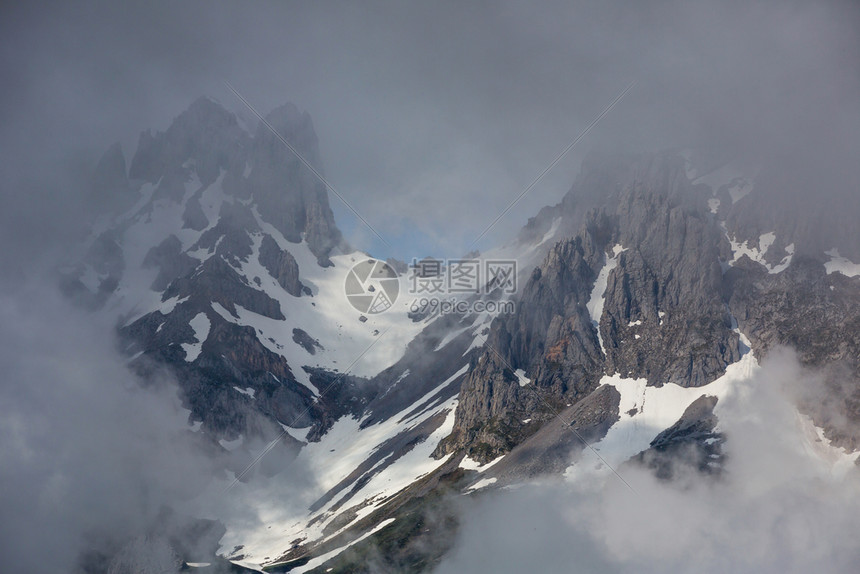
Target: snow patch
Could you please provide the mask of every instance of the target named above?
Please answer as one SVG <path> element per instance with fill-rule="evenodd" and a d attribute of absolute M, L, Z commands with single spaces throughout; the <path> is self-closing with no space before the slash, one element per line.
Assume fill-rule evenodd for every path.
<path fill-rule="evenodd" d="M 613 386 L 620 394 L 619 419 L 609 430 L 604 438 L 591 446 L 595 450 L 585 449 L 580 456 L 565 472 L 565 479 L 587 488 L 596 488 L 600 483 L 599 477 L 605 479 L 613 474 L 608 465 L 617 470 L 626 461 L 640 452 L 647 449 L 658 434 L 678 421 L 689 405 L 703 395 L 716 396 L 719 400 L 717 409 L 738 383 L 751 377 L 758 365 L 752 353 L 747 353 L 739 361 L 728 366 L 724 375 L 715 381 L 702 387 L 687 388 L 671 383 L 659 387 L 647 386 L 646 379 L 628 379 L 618 375 L 604 376 L 600 385 Z"/>
<path fill-rule="evenodd" d="M 810 416 L 797 412 L 797 420 L 804 438 L 803 447 L 808 454 L 826 463 L 832 475 L 842 478 L 851 470 L 856 468 L 856 463 L 860 455 L 860 451 L 850 453 L 843 448 L 833 446 L 830 440 L 826 437 L 822 428 L 815 425 Z"/>
<path fill-rule="evenodd" d="M 469 365 L 468 363 L 464 365 L 456 372 L 432 390 L 413 403 L 413 405 L 422 405 L 426 403 L 456 379 L 468 371 Z M 408 424 L 417 419 L 421 418 L 429 409 L 426 409 L 418 413 L 403 421 Z M 438 409 L 438 407 L 429 407 L 432 409 Z"/>
<path fill-rule="evenodd" d="M 740 243 L 736 241 L 731 237 L 727 235 L 731 245 L 733 256 L 732 260 L 728 262 L 728 265 L 733 266 L 744 256 L 765 267 L 770 274 L 776 274 L 785 270 L 791 263 L 795 250 L 795 246 L 793 243 L 786 246 L 785 250 L 787 254 L 778 265 L 771 265 L 765 261 L 766 254 L 776 239 L 776 235 L 772 232 L 761 234 L 758 241 L 759 247 L 755 247 L 751 246 L 746 243 Z"/>
<path fill-rule="evenodd" d="M 232 451 L 238 448 L 244 443 L 244 438 L 241 434 L 239 437 L 233 440 L 229 441 L 221 438 L 218 442 L 223 448 L 229 451 Z"/>
<path fill-rule="evenodd" d="M 476 482 L 469 487 L 464 493 L 468 493 L 476 491 L 489 486 L 495 483 L 498 479 L 495 477 L 491 477 L 489 478 L 484 478 Z"/>
<path fill-rule="evenodd" d="M 840 255 L 838 249 L 835 248 L 824 253 L 830 256 L 831 260 L 825 263 L 825 267 L 827 274 L 836 273 L 840 273 L 848 277 L 855 277 L 860 276 L 860 264 L 854 263 L 848 259 Z"/>
<path fill-rule="evenodd" d="M 478 462 L 473 460 L 467 456 L 463 458 L 459 466 L 461 468 L 468 470 L 474 470 L 479 472 L 483 472 L 487 470 L 503 459 L 505 455 L 503 455 L 483 465 Z"/>
<path fill-rule="evenodd" d="M 200 354 L 202 349 L 202 345 L 208 337 L 211 325 L 209 320 L 205 313 L 200 312 L 189 322 L 195 334 L 196 343 L 185 343 L 181 345 L 186 354 L 186 362 L 193 362 Z"/>
<path fill-rule="evenodd" d="M 708 205 L 709 211 L 713 214 L 717 214 L 721 203 L 720 199 L 716 198 L 709 198 L 708 201 Z"/>
<path fill-rule="evenodd" d="M 309 378 L 299 366 L 318 367 L 334 371 L 346 369 L 349 365 L 340 361 L 362 357 L 350 368 L 350 373 L 358 376 L 372 377 L 396 362 L 403 355 L 407 344 L 426 326 L 421 322 L 414 322 L 408 317 L 409 309 L 406 280 L 401 278 L 400 296 L 392 307 L 383 313 L 366 315 L 367 321 L 359 321 L 360 313 L 352 307 L 344 292 L 345 279 L 351 267 L 368 256 L 358 252 L 347 254 L 333 254 L 330 258 L 332 266 L 322 268 L 306 243 L 290 243 L 270 224 L 262 220 L 255 207 L 251 210 L 263 232 L 271 236 L 280 248 L 291 253 L 298 263 L 302 283 L 310 289 L 314 296 L 295 297 L 286 292 L 259 262 L 259 249 L 262 242 L 262 234 L 253 235 L 253 254 L 240 265 L 240 273 L 252 284 L 255 277 L 259 277 L 262 283 L 257 287 L 279 303 L 286 320 L 277 321 L 246 311 L 241 312 L 238 323 L 255 327 L 261 343 L 274 352 L 285 357 L 293 369 L 293 373 L 300 382 L 311 388 Z M 322 345 L 312 357 L 292 341 L 293 328 L 301 328 Z"/>
<path fill-rule="evenodd" d="M 311 428 L 310 426 L 297 428 L 290 427 L 278 421 L 278 423 L 286 434 L 290 435 L 291 437 L 295 439 L 299 442 L 306 442 L 306 437 Z"/>
<path fill-rule="evenodd" d="M 306 564 L 290 570 L 291 573 L 300 574 L 316 568 L 339 554 L 350 547 L 361 542 L 395 521 L 395 518 L 389 518 L 381 522 L 371 530 L 345 545 L 309 560 Z"/>
<path fill-rule="evenodd" d="M 174 310 L 176 306 L 185 302 L 191 297 L 187 296 L 182 298 L 176 296 L 166 300 L 159 306 L 158 310 L 165 316 L 169 314 Z M 126 324 L 130 324 L 134 320 L 131 320 Z"/>
<path fill-rule="evenodd" d="M 221 543 L 222 550 L 241 544 L 247 565 L 265 563 L 268 557 L 281 556 L 288 548 L 288 541 L 301 536 L 310 541 L 331 537 L 383 506 L 389 497 L 445 463 L 451 456 L 436 461 L 431 455 L 437 444 L 453 430 L 457 397 L 455 396 L 406 420 L 416 403 L 408 406 L 400 413 L 380 423 L 361 428 L 362 421 L 349 417 L 340 418 L 319 441 L 304 444 L 293 464 L 305 469 L 314 479 L 313 486 L 302 493 L 302 502 L 297 501 L 289 507 L 270 504 L 271 497 L 254 493 L 248 502 L 267 527 L 263 528 L 238 521 L 228 525 L 228 531 Z M 387 440 L 441 413 L 445 413 L 445 420 L 430 436 L 385 468 L 378 470 L 390 461 L 390 455 L 377 462 L 374 467 L 376 474 L 362 474 L 370 479 L 350 498 L 349 505 L 366 503 L 353 520 L 334 533 L 324 536 L 323 531 L 328 523 L 339 514 L 330 508 L 351 488 L 347 485 L 340 495 L 310 514 L 307 506 L 329 491 L 366 460 Z M 419 401 L 429 400 L 435 392 L 468 369 L 468 364 Z M 283 430 L 301 442 L 308 429 L 299 431 L 281 424 Z M 249 486 L 240 483 L 235 486 L 238 495 L 249 493 Z"/>
<path fill-rule="evenodd" d="M 435 347 L 434 352 L 439 350 L 443 348 L 456 338 L 458 336 L 470 328 L 469 326 L 462 328 L 453 330 L 446 334 Z"/>
<path fill-rule="evenodd" d="M 689 168 L 689 159 L 687 159 L 687 174 L 692 183 L 702 183 L 709 186 L 715 196 L 723 188 L 727 186 L 732 203 L 736 203 L 753 191 L 754 184 L 752 179 L 744 176 L 738 166 L 728 163 L 698 177 L 695 168 Z M 709 207 L 714 214 L 719 206 L 718 198 L 715 204 L 709 201 Z"/>
<path fill-rule="evenodd" d="M 618 265 L 618 255 L 626 250 L 620 245 L 614 245 L 612 251 L 612 257 L 605 257 L 605 262 L 598 274 L 589 300 L 586 306 L 593 323 L 596 329 L 601 350 L 605 353 L 604 345 L 599 327 L 599 322 L 603 312 L 605 297 L 605 292 L 607 287 L 609 274 Z"/>
<path fill-rule="evenodd" d="M 522 369 L 517 369 L 514 373 L 518 380 L 520 387 L 524 387 L 531 383 L 531 380 L 525 376 L 525 371 Z"/>

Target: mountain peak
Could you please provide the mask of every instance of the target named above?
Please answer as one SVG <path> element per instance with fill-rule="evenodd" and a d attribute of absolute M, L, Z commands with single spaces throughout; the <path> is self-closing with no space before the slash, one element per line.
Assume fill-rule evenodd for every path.
<path fill-rule="evenodd" d="M 126 169 L 126 159 L 119 142 L 115 142 L 108 148 L 99 161 L 93 174 L 91 198 L 99 211 L 108 210 L 125 207 L 132 195 Z"/>
<path fill-rule="evenodd" d="M 301 123 L 301 122 L 310 120 L 310 115 L 306 112 L 301 112 L 295 104 L 288 102 L 274 109 L 266 115 L 266 119 L 274 128 L 287 128 Z"/>
<path fill-rule="evenodd" d="M 137 151 L 131 163 L 128 177 L 153 183 L 179 169 L 186 161 L 193 160 L 202 183 L 208 184 L 218 177 L 220 171 L 233 165 L 243 163 L 249 137 L 240 126 L 237 117 L 212 99 L 202 97 L 194 101 L 189 108 L 176 117 L 168 129 L 153 136 L 149 130 L 141 133 Z"/>

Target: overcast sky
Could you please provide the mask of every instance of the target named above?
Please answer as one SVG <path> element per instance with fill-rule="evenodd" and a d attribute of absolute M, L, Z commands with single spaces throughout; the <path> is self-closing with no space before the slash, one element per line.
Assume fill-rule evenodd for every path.
<path fill-rule="evenodd" d="M 67 236 L 79 216 L 77 180 L 112 142 L 120 140 L 129 160 L 141 129 L 162 130 L 198 96 L 208 94 L 236 112 L 247 113 L 223 84 L 226 79 L 263 113 L 289 100 L 313 115 L 328 179 L 393 246 L 396 256 L 459 255 L 514 197 L 632 80 L 638 85 L 479 245 L 485 249 L 509 237 L 543 205 L 558 202 L 572 183 L 584 153 L 593 148 L 639 150 L 702 144 L 756 152 L 803 140 L 809 149 L 857 153 L 860 128 L 860 23 L 857 6 L 848 2 L 468 2 L 181 2 L 24 3 L 4 6 L 0 26 L 2 66 L 3 243 L 7 248 L 28 232 L 29 249 L 6 250 L 30 258 Z M 339 223 L 352 243 L 380 255 L 390 254 L 334 197 L 330 198 Z"/>
<path fill-rule="evenodd" d="M 828 158 L 829 171 L 814 176 L 822 202 L 838 193 L 858 193 L 855 173 L 860 155 L 860 10 L 853 2 L 643 2 L 178 2 L 5 2 L 0 9 L 0 367 L 0 436 L 2 504 L 12 518 L 0 526 L 6 563 L 53 571 L 53 563 L 30 563 L 48 545 L 58 561 L 74 555 L 86 527 L 133 528 L 146 521 L 136 488 L 151 485 L 154 499 L 174 500 L 209 475 L 209 461 L 193 461 L 174 435 L 187 422 L 173 395 L 130 400 L 135 388 L 109 341 L 110 324 L 88 328 L 86 319 L 16 276 L 35 262 L 47 262 L 74 240 L 86 213 L 86 176 L 111 142 L 120 141 L 129 160 L 142 129 L 162 130 L 198 96 L 210 95 L 235 112 L 250 116 L 224 84 L 227 80 L 263 113 L 290 101 L 313 116 L 328 179 L 395 248 L 384 247 L 332 196 L 331 204 L 350 243 L 381 256 L 457 256 L 631 81 L 637 84 L 605 118 L 480 244 L 483 249 L 511 237 L 541 206 L 558 202 L 571 184 L 588 150 L 647 150 L 704 144 L 751 156 L 784 156 L 787 166 L 801 158 Z M 856 558 L 857 507 L 828 496 L 809 524 L 840 543 L 836 558 Z M 721 510 L 723 501 L 708 494 L 691 511 L 716 514 L 716 524 L 733 537 L 750 509 L 738 504 Z M 480 546 L 485 525 L 503 528 L 514 504 L 466 524 L 464 548 Z M 751 532 L 764 540 L 781 515 L 752 522 Z M 580 508 L 545 496 L 532 510 Z M 650 516 L 632 515 L 647 527 L 631 535 L 635 543 L 646 544 Z M 667 504 L 682 509 L 697 501 L 687 496 L 669 496 Z M 687 544 L 668 560 L 684 559 L 698 548 Z M 803 512 L 788 512 L 790 528 L 805 521 Z M 804 481 L 791 492 L 798 501 L 813 481 Z M 171 470 L 177 459 L 187 464 L 187 478 Z M 14 298 L 5 298 L 6 281 L 21 288 Z M 453 572 L 467 555 L 450 557 Z M 618 511 L 621 527 L 630 515 Z"/>

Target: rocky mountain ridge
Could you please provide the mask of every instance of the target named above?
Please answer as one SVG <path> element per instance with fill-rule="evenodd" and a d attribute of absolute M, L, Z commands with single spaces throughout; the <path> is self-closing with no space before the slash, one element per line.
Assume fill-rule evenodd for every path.
<path fill-rule="evenodd" d="M 429 567 L 452 541 L 419 526 L 443 492 L 470 492 L 550 474 L 586 472 L 596 442 L 613 465 L 642 463 L 668 481 L 677 452 L 698 453 L 690 459 L 702 477 L 717 478 L 725 439 L 718 430 L 720 396 L 773 348 L 788 344 L 807 367 L 821 369 L 828 394 L 806 393 L 798 402 L 834 445 L 857 451 L 860 425 L 860 275 L 848 256 L 860 233 L 799 225 L 787 209 L 772 209 L 775 195 L 766 170 L 750 178 L 728 163 L 700 170 L 691 154 L 672 152 L 588 156 L 574 185 L 559 204 L 539 211 L 510 246 L 491 252 L 520 260 L 520 287 L 512 315 L 469 314 L 415 317 L 403 301 L 383 314 L 364 316 L 349 306 L 342 288 L 347 270 L 368 255 L 350 250 L 337 229 L 324 186 L 264 124 L 251 134 L 221 105 L 202 97 L 160 134 L 143 133 L 127 173 L 122 149 L 114 145 L 97 166 L 93 193 L 105 206 L 82 259 L 62 274 L 65 294 L 87 307 L 119 318 L 119 338 L 132 368 L 147 380 L 167 373 L 178 382 L 191 427 L 215 448 L 229 454 L 225 471 L 243 480 L 265 480 L 292 463 L 317 474 L 305 513 L 275 526 L 276 535 L 227 527 L 220 552 L 235 563 L 299 571 L 337 567 L 354 572 L 362 545 L 315 566 L 314 559 L 357 540 L 392 547 L 392 560 Z M 321 153 L 309 116 L 288 105 L 269 113 L 266 120 L 319 170 Z M 245 474 L 261 451 L 271 463 Z M 670 405 L 655 412 L 654 401 Z"/>

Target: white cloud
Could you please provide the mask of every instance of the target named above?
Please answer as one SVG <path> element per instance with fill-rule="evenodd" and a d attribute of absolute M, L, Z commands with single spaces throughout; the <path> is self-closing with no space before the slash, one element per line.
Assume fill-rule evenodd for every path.
<path fill-rule="evenodd" d="M 645 470 L 628 465 L 619 470 L 637 492 L 631 492 L 618 481 L 610 480 L 597 493 L 559 482 L 536 484 L 493 494 L 467 503 L 463 510 L 464 522 L 459 545 L 437 571 L 441 573 L 470 571 L 505 572 L 603 572 L 777 573 L 798 572 L 845 573 L 855 571 L 860 555 L 855 536 L 860 526 L 860 474 L 855 467 L 846 474 L 833 467 L 831 459 L 817 455 L 802 422 L 783 389 L 791 383 L 803 384 L 805 375 L 788 354 L 767 362 L 760 373 L 720 408 L 721 426 L 728 436 L 726 471 L 722 480 L 714 482 L 693 475 L 672 483 L 659 481 Z"/>

